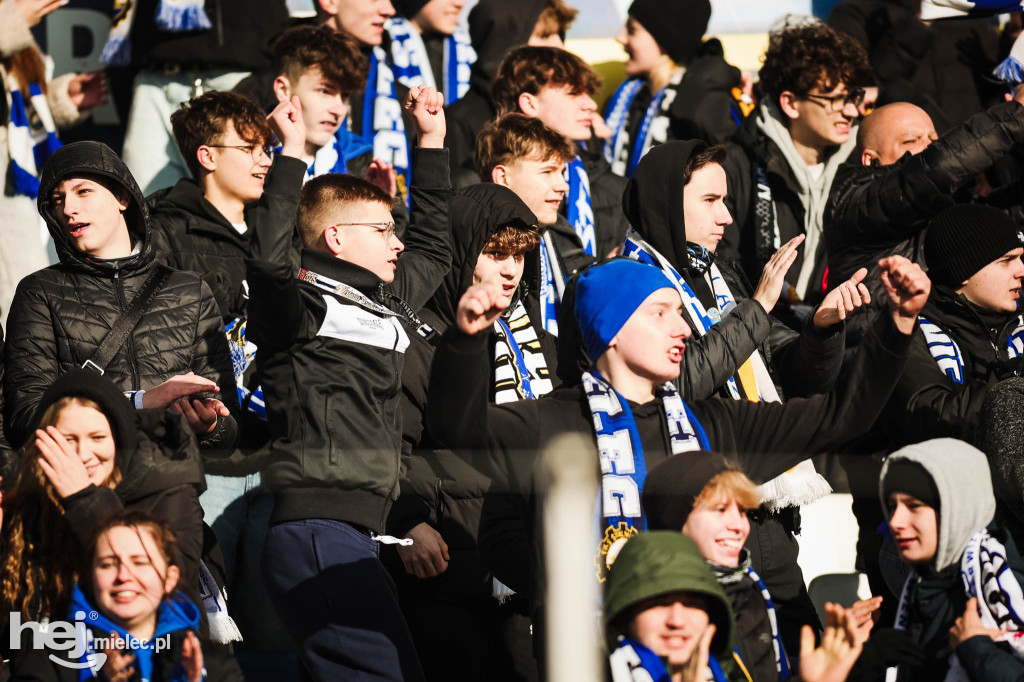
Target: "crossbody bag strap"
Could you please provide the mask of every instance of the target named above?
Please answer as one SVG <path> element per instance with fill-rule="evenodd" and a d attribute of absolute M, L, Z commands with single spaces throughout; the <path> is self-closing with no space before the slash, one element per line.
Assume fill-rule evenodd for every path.
<path fill-rule="evenodd" d="M 159 263 L 154 268 L 125 311 L 120 316 L 89 359 L 83 363 L 82 368 L 97 371 L 102 375 L 118 350 L 125 342 L 158 292 L 172 273 L 172 269 Z"/>

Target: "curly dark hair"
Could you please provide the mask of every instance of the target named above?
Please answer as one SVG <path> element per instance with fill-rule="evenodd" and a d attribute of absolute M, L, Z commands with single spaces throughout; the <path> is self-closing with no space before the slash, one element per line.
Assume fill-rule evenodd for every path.
<path fill-rule="evenodd" d="M 788 26 L 770 34 L 769 43 L 759 75 L 761 89 L 768 97 L 777 98 L 783 91 L 790 91 L 799 96 L 804 96 L 817 87 L 826 92 L 830 91 L 841 83 L 851 88 L 862 86 L 869 79 L 870 69 L 867 53 L 855 39 L 818 21 Z"/>
<path fill-rule="evenodd" d="M 263 112 L 256 104 L 241 94 L 228 91 L 209 91 L 182 104 L 170 117 L 173 135 L 191 173 L 197 181 L 200 177 L 200 167 L 196 154 L 199 147 L 220 142 L 225 134 L 229 123 L 243 140 L 251 144 L 266 145 L 274 141 L 274 136 Z"/>

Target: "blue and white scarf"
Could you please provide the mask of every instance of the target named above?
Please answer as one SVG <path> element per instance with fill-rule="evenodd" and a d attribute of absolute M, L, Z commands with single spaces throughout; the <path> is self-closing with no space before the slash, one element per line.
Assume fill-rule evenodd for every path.
<path fill-rule="evenodd" d="M 550 375 L 537 333 L 531 322 L 524 304 L 520 299 L 512 309 L 507 322 L 505 316 L 499 317 L 493 326 L 498 338 L 495 347 L 495 403 L 500 404 L 541 397 L 553 390 Z"/>
<path fill-rule="evenodd" d="M 774 651 L 780 680 L 788 679 L 793 676 L 778 627 L 776 611 L 774 603 L 766 586 L 753 568 L 748 565 L 744 573 L 759 587 L 765 602 L 772 634 Z"/>
<path fill-rule="evenodd" d="M 929 21 L 939 19 L 968 18 L 980 18 L 1022 10 L 1022 3 L 1018 0 L 921 0 L 920 17 L 922 21 Z"/>
<path fill-rule="evenodd" d="M 612 682 L 671 682 L 672 678 L 663 660 L 642 643 L 622 637 L 609 659 Z M 708 666 L 706 674 L 715 682 L 729 682 L 714 654 L 709 654 Z M 696 649 L 692 655 L 697 654 Z"/>
<path fill-rule="evenodd" d="M 595 222 L 588 174 L 578 155 L 566 167 L 566 179 L 569 186 L 567 201 L 567 219 L 579 237 L 586 255 L 597 257 Z"/>
<path fill-rule="evenodd" d="M 408 184 L 409 180 L 411 152 L 402 117 L 402 106 L 398 99 L 394 74 L 388 62 L 387 53 L 379 46 L 375 46 L 370 55 L 370 69 L 363 103 L 361 136 L 372 141 L 374 158 L 393 164 L 397 173 L 400 198 L 409 206 Z"/>
<path fill-rule="evenodd" d="M 550 230 L 546 230 L 541 237 L 541 242 L 539 251 L 541 263 L 541 289 L 540 293 L 542 326 L 548 333 L 558 336 L 558 314 L 566 283 L 566 279 L 561 261 L 551 235 Z"/>
<path fill-rule="evenodd" d="M 705 308 L 689 284 L 661 254 L 644 240 L 634 229 L 629 228 L 621 252 L 626 257 L 658 267 L 675 286 L 684 304 L 685 317 L 697 336 L 703 336 L 736 306 L 735 299 L 716 265 L 712 264 L 708 272 L 719 308 Z M 811 461 L 808 459 L 758 487 L 762 505 L 771 510 L 808 504 L 832 492 L 830 485 L 815 469 Z M 777 390 L 759 351 L 755 351 L 748 359 L 751 381 L 744 381 L 744 391 L 756 392 L 757 402 L 781 402 Z M 733 375 L 726 384 L 730 397 L 736 400 L 745 399 Z M 745 371 L 742 365 L 737 371 Z"/>
<path fill-rule="evenodd" d="M 947 330 L 919 315 L 919 327 L 925 339 L 929 352 L 941 371 L 953 382 L 957 384 L 964 384 L 964 365 L 963 354 Z M 1006 349 L 1009 358 L 1015 358 L 1024 355 L 1024 316 L 1018 316 L 1018 324 L 1008 337 Z"/>
<path fill-rule="evenodd" d="M 641 77 L 630 78 L 623 82 L 613 95 L 606 108 L 606 123 L 613 133 L 604 144 L 603 153 L 615 173 L 624 177 L 630 177 L 641 159 L 652 147 L 668 140 L 670 120 L 669 110 L 677 94 L 676 88 L 685 72 L 680 68 L 669 84 L 654 95 L 643 117 L 636 140 L 631 140 L 629 130 L 629 112 L 634 99 L 647 82 Z"/>
<path fill-rule="evenodd" d="M 36 198 L 39 190 L 39 170 L 54 151 L 63 145 L 57 137 L 55 126 L 44 94 L 39 84 L 30 84 L 28 101 L 19 88 L 16 78 L 11 74 L 6 74 L 6 83 L 9 95 L 10 117 L 7 127 L 7 143 L 10 160 L 10 172 L 13 194 Z"/>
<path fill-rule="evenodd" d="M 205 0 L 160 0 L 154 20 L 160 30 L 170 32 L 183 32 L 211 29 L 212 25 L 205 11 Z M 107 64 L 127 65 L 131 62 L 131 54 L 130 33 L 137 9 L 137 0 L 114 0 L 113 5 L 114 13 L 108 38 L 101 52 L 100 61 Z"/>
<path fill-rule="evenodd" d="M 628 403 L 594 368 L 583 373 L 582 383 L 594 424 L 602 477 L 600 489 L 599 513 L 602 536 L 595 561 L 601 583 L 606 579 L 607 572 L 626 540 L 646 528 L 647 522 L 641 506 L 641 493 L 647 474 L 645 455 L 634 417 Z M 669 430 L 671 455 L 710 448 L 708 438 L 700 423 L 680 397 L 672 383 L 668 382 L 658 389 L 656 396 L 661 399 Z"/>
<path fill-rule="evenodd" d="M 434 87 L 443 93 L 446 107 L 465 95 L 470 86 L 470 71 L 478 56 L 472 46 L 468 31 L 461 26 L 444 41 L 444 83 L 438 87 L 420 34 L 406 18 L 394 17 L 386 26 L 391 38 L 392 69 L 396 78 L 407 87 L 424 86 Z"/>

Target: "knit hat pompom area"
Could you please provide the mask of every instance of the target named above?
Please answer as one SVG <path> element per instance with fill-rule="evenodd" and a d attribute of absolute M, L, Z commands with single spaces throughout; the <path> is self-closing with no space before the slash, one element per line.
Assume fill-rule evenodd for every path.
<path fill-rule="evenodd" d="M 1024 234 L 1008 214 L 994 207 L 976 204 L 958 204 L 943 210 L 931 220 L 924 242 L 924 254 L 929 277 L 937 284 L 957 289 L 973 275 L 1008 252 L 1024 245 Z"/>
<path fill-rule="evenodd" d="M 629 319 L 651 294 L 663 288 L 675 289 L 659 268 L 640 262 L 618 257 L 606 263 L 594 266 L 582 272 L 578 277 L 575 311 L 584 345 L 592 362 L 596 361 L 608 348 L 612 340 Z"/>
<path fill-rule="evenodd" d="M 628 13 L 648 31 L 658 44 L 662 51 L 666 54 L 678 65 L 685 65 L 697 50 L 707 29 L 711 14 L 711 4 L 709 0 L 633 0 Z"/>

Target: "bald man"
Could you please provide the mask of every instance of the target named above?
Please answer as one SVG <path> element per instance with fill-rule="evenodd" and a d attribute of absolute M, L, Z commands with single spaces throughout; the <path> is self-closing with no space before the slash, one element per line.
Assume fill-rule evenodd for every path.
<path fill-rule="evenodd" d="M 825 211 L 823 227 L 829 267 L 827 278 L 830 288 L 845 281 L 860 267 L 870 268 L 866 283 L 879 281 L 874 275 L 879 260 L 895 253 L 922 263 L 923 232 L 929 220 L 944 208 L 973 200 L 967 190 L 979 175 L 1024 139 L 1024 85 L 1017 89 L 1012 100 L 994 106 L 939 137 L 927 112 L 910 103 L 894 103 L 879 108 L 863 120 L 858 135 L 858 149 L 835 177 Z M 856 344 L 871 320 L 852 320 L 847 324 L 847 345 Z M 880 285 L 870 284 L 873 311 L 885 309 L 885 296 Z"/>

